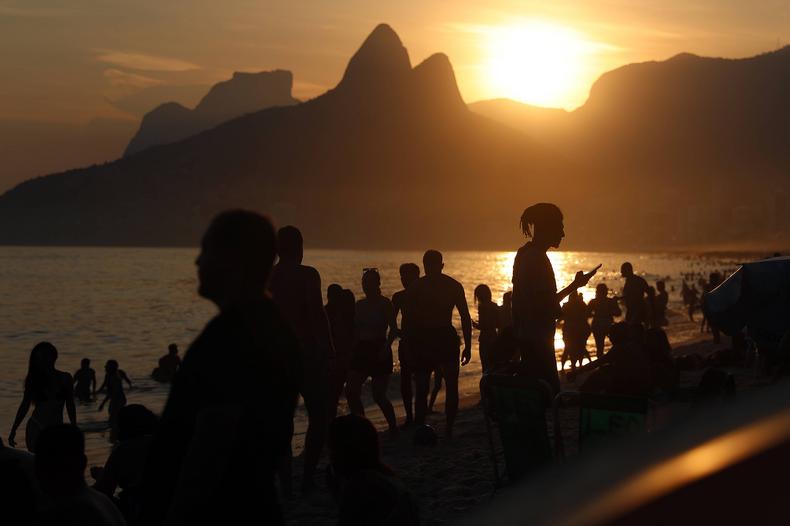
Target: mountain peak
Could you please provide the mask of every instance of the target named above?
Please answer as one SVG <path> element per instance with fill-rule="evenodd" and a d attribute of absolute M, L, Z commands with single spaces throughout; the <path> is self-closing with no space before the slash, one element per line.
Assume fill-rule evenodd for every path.
<path fill-rule="evenodd" d="M 413 73 L 417 88 L 420 92 L 420 97 L 443 105 L 449 109 L 459 109 L 466 110 L 467 108 L 459 92 L 453 68 L 448 57 L 443 53 L 435 53 L 414 68 Z"/>
<path fill-rule="evenodd" d="M 385 85 L 395 79 L 401 78 L 409 73 L 411 68 L 408 52 L 395 32 L 388 24 L 379 24 L 369 35 L 358 50 L 350 60 L 340 85 L 380 83 Z"/>

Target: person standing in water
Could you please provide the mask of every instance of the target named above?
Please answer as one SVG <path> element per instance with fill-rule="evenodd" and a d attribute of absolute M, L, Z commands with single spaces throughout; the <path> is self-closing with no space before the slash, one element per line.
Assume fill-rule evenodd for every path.
<path fill-rule="evenodd" d="M 590 325 L 587 321 L 587 305 L 584 303 L 582 294 L 574 292 L 570 294 L 568 301 L 561 307 L 561 317 L 563 321 L 563 340 L 565 347 L 561 360 L 561 370 L 567 358 L 571 363 L 571 369 L 575 370 L 577 361 L 581 367 L 584 357 L 591 361 L 587 346 L 587 341 L 591 331 Z"/>
<path fill-rule="evenodd" d="M 573 292 L 586 285 L 600 266 L 588 273 L 579 271 L 570 285 L 558 292 L 552 264 L 546 253 L 550 248 L 558 248 L 565 234 L 562 213 L 556 205 L 549 203 L 539 203 L 525 209 L 520 220 L 521 230 L 529 240 L 518 251 L 513 266 L 513 317 L 515 334 L 522 348 L 522 358 L 526 363 L 534 364 L 536 376 L 548 382 L 556 393 L 560 388 L 554 345 L 554 336 L 557 319 L 561 316 L 560 302 Z"/>
<path fill-rule="evenodd" d="M 362 278 L 362 286 L 365 296 L 356 302 L 355 315 L 355 341 L 350 363 L 346 391 L 346 396 L 352 413 L 359 416 L 364 416 L 364 409 L 361 399 L 361 389 L 364 382 L 368 377 L 372 377 L 372 390 L 373 398 L 386 418 L 391 435 L 397 435 L 398 429 L 393 407 L 387 396 L 387 390 L 393 366 L 391 345 L 398 332 L 394 308 L 391 301 L 382 295 L 380 287 L 381 283 L 380 276 L 376 269 L 366 269 Z"/>
<path fill-rule="evenodd" d="M 656 284 L 657 293 L 655 299 L 655 311 L 654 309 L 655 323 L 657 328 L 667 326 L 669 322 L 666 315 L 668 304 L 668 293 L 666 290 L 666 285 L 663 280 L 659 280 Z"/>
<path fill-rule="evenodd" d="M 168 347 L 168 353 L 159 359 L 158 366 L 152 373 L 152 378 L 157 381 L 165 383 L 171 382 L 181 364 L 181 360 L 178 354 L 178 348 L 175 343 L 171 343 Z"/>
<path fill-rule="evenodd" d="M 626 310 L 625 319 L 626 323 L 635 324 L 637 323 L 644 324 L 648 323 L 648 305 L 646 297 L 648 293 L 648 284 L 643 278 L 635 274 L 631 262 L 624 262 L 621 266 L 621 275 L 625 280 L 622 295 Z"/>
<path fill-rule="evenodd" d="M 63 410 L 65 405 L 70 423 L 76 426 L 76 410 L 73 393 L 73 380 L 70 374 L 58 370 L 54 367 L 58 356 L 57 348 L 49 342 L 40 342 L 33 347 L 30 354 L 28 371 L 24 384 L 23 400 L 20 404 L 7 441 L 11 447 L 16 447 L 16 431 L 26 416 L 32 403 L 34 408 L 33 413 L 27 422 L 25 430 L 25 440 L 28 451 L 35 453 L 37 439 L 41 432 L 48 427 L 63 423 Z"/>
<path fill-rule="evenodd" d="M 220 310 L 186 352 L 182 365 L 173 381 L 170 393 L 149 451 L 141 489 L 142 513 L 138 524 L 248 524 L 252 516 L 259 524 L 279 525 L 284 523 L 274 481 L 277 464 L 289 451 L 295 409 L 302 375 L 298 340 L 265 289 L 276 253 L 275 231 L 268 219 L 254 212 L 234 210 L 221 213 L 214 219 L 203 237 L 200 254 L 196 261 L 199 284 L 198 294 L 214 303 Z M 328 414 L 328 407 L 323 405 L 323 414 Z"/>
<path fill-rule="evenodd" d="M 106 375 L 103 383 L 99 389 L 99 392 L 106 391 L 105 399 L 101 403 L 98 409 L 101 412 L 106 404 L 109 400 L 109 422 L 111 430 L 110 436 L 110 440 L 114 442 L 117 436 L 118 426 L 117 420 L 119 411 L 125 406 L 127 401 L 123 387 L 123 381 L 127 382 L 128 386 L 132 388 L 132 383 L 129 378 L 123 370 L 119 369 L 119 365 L 116 360 L 112 359 L 106 362 L 105 369 Z"/>
<path fill-rule="evenodd" d="M 596 344 L 596 358 L 600 358 L 604 356 L 605 340 L 607 335 L 614 322 L 614 318 L 622 314 L 617 299 L 608 297 L 608 286 L 604 283 L 599 283 L 596 288 L 596 296 L 588 303 L 588 317 L 592 318 L 591 330 Z"/>
<path fill-rule="evenodd" d="M 446 436 L 451 438 L 458 407 L 459 349 L 460 342 L 452 320 L 453 311 L 457 309 L 461 320 L 464 343 L 459 365 L 467 365 L 471 358 L 472 323 L 463 287 L 458 281 L 442 273 L 444 265 L 441 253 L 435 250 L 427 250 L 423 258 L 425 275 L 412 284 L 407 291 L 406 305 L 409 321 L 410 360 L 413 364 L 416 382 L 415 423 L 420 426 L 425 423 L 430 372 L 438 367 L 441 371 L 446 385 L 446 401 L 445 405 L 446 421 Z"/>
<path fill-rule="evenodd" d="M 409 286 L 420 278 L 420 267 L 414 263 L 405 263 L 400 266 L 399 271 L 403 290 L 393 293 L 392 302 L 396 317 L 400 312 L 401 318 L 399 336 L 398 357 L 400 368 L 400 387 L 403 404 L 406 415 L 405 425 L 410 425 L 414 422 L 412 385 L 413 377 L 413 371 L 409 361 L 408 319 L 405 307 L 406 295 Z"/>
<path fill-rule="evenodd" d="M 329 424 L 331 391 L 331 371 L 335 357 L 329 324 L 323 303 L 320 273 L 316 269 L 302 264 L 303 256 L 303 240 L 301 232 L 295 226 L 284 226 L 277 232 L 278 264 L 273 268 L 269 287 L 272 298 L 285 319 L 290 325 L 300 342 L 302 368 L 304 376 L 301 383 L 301 393 L 308 416 L 308 427 L 305 440 L 302 492 L 306 494 L 315 488 L 314 476 L 325 442 Z"/>
<path fill-rule="evenodd" d="M 335 351 L 335 361 L 332 373 L 332 395 L 330 403 L 330 417 L 336 417 L 340 396 L 344 391 L 348 375 L 354 336 L 354 312 L 356 300 L 350 290 L 342 288 L 339 284 L 333 283 L 327 289 L 327 301 L 325 309 L 329 323 Z"/>
<path fill-rule="evenodd" d="M 81 366 L 79 370 L 74 373 L 75 395 L 79 401 L 85 403 L 92 401 L 96 394 L 96 377 L 95 370 L 90 367 L 90 359 L 84 357 L 81 361 Z"/>
<path fill-rule="evenodd" d="M 478 312 L 478 318 L 477 322 L 473 321 L 473 327 L 479 329 L 479 353 L 483 375 L 489 370 L 491 350 L 497 338 L 500 314 L 500 308 L 496 303 L 492 301 L 492 294 L 490 288 L 484 284 L 479 284 L 474 291 L 474 298 Z"/>

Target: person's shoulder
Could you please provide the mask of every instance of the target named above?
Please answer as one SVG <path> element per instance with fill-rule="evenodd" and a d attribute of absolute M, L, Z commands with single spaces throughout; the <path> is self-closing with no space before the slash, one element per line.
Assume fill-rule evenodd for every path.
<path fill-rule="evenodd" d="M 64 383 L 69 383 L 69 384 L 73 383 L 73 377 L 70 373 L 63 371 L 58 371 L 61 379 Z"/>
<path fill-rule="evenodd" d="M 406 295 L 406 291 L 405 289 L 394 292 L 391 299 L 393 303 L 397 303 L 401 301 Z"/>

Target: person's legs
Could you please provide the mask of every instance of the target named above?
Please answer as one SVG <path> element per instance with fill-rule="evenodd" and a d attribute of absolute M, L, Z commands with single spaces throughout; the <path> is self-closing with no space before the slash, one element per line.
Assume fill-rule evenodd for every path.
<path fill-rule="evenodd" d="M 427 370 L 418 370 L 414 372 L 415 384 L 415 422 L 417 425 L 421 425 L 425 424 L 425 419 L 428 408 L 428 396 L 430 377 L 430 372 Z"/>
<path fill-rule="evenodd" d="M 433 373 L 434 380 L 433 387 L 430 394 L 430 400 L 428 406 L 428 412 L 433 412 L 434 405 L 437 397 L 442 387 L 442 374 L 441 369 L 437 367 L 438 368 L 434 368 Z"/>
<path fill-rule="evenodd" d="M 388 423 L 390 433 L 397 433 L 397 423 L 393 407 L 387 396 L 387 390 L 389 383 L 390 375 L 377 375 L 372 378 L 372 392 L 374 400 L 382 411 Z"/>
<path fill-rule="evenodd" d="M 351 413 L 360 416 L 364 416 L 364 407 L 361 400 L 361 392 L 362 386 L 367 377 L 365 373 L 357 371 L 349 371 L 346 384 L 346 397 Z"/>
<path fill-rule="evenodd" d="M 314 484 L 313 478 L 325 443 L 328 430 L 329 416 L 327 409 L 329 402 L 329 378 L 325 371 L 315 371 L 314 374 L 305 375 L 305 381 L 302 390 L 302 396 L 308 416 L 308 426 L 305 439 L 304 456 L 304 473 L 302 485 L 302 492 L 307 491 L 313 488 Z"/>
<path fill-rule="evenodd" d="M 458 356 L 454 360 L 448 361 L 441 365 L 441 369 L 445 384 L 446 396 L 445 406 L 446 422 L 446 437 L 452 437 L 452 432 L 455 419 L 457 414 L 459 401 L 458 384 L 460 363 Z"/>
<path fill-rule="evenodd" d="M 596 358 L 601 358 L 604 354 L 606 330 L 596 329 L 593 333 L 594 338 L 596 346 Z"/>
<path fill-rule="evenodd" d="M 400 386 L 403 403 L 406 414 L 406 423 L 408 424 L 414 421 L 413 408 L 412 374 L 410 367 L 402 362 L 401 361 L 400 372 Z"/>

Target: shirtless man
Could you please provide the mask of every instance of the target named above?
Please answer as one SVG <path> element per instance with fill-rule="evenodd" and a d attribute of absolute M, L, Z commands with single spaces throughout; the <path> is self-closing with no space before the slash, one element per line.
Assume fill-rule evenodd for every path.
<path fill-rule="evenodd" d="M 621 275 L 625 280 L 625 284 L 623 290 L 623 298 L 626 309 L 625 321 L 628 323 L 639 323 L 643 324 L 647 322 L 647 306 L 645 297 L 647 293 L 648 287 L 647 282 L 641 277 L 634 274 L 633 268 L 631 262 L 624 262 L 621 267 Z"/>
<path fill-rule="evenodd" d="M 441 369 L 446 383 L 446 436 L 452 438 L 452 430 L 458 408 L 459 348 L 460 342 L 455 328 L 452 323 L 453 310 L 458 309 L 461 320 L 464 343 L 460 364 L 465 366 L 471 358 L 472 323 L 463 287 L 458 281 L 442 273 L 443 263 L 441 252 L 429 249 L 423 256 L 425 275 L 409 286 L 405 304 L 409 314 L 409 325 L 407 329 L 409 342 L 409 361 L 415 376 L 416 383 L 415 418 L 417 426 L 425 423 L 430 371 L 437 366 Z"/>
<path fill-rule="evenodd" d="M 300 341 L 303 372 L 301 393 L 309 419 L 305 442 L 304 473 L 302 484 L 302 493 L 311 491 L 315 486 L 313 478 L 325 442 L 329 424 L 331 391 L 330 384 L 330 372 L 334 359 L 334 351 L 328 319 L 324 308 L 320 274 L 314 267 L 302 265 L 303 253 L 303 239 L 300 231 L 295 226 L 285 226 L 278 230 L 277 239 L 279 262 L 273 269 L 269 288 L 272 298 Z"/>

